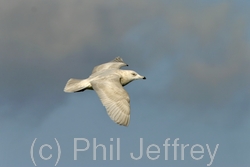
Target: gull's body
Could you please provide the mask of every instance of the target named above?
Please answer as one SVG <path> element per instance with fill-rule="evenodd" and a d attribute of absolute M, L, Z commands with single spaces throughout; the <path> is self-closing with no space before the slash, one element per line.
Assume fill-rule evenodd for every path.
<path fill-rule="evenodd" d="M 120 57 L 116 57 L 113 61 L 97 66 L 93 69 L 92 74 L 86 79 L 81 80 L 79 79 L 70 79 L 67 83 L 64 89 L 65 92 L 80 92 L 86 90 L 86 89 L 95 90 L 106 109 L 108 114 L 113 121 L 121 125 L 128 126 L 130 119 L 130 99 L 128 94 L 123 87 L 132 81 L 138 79 L 146 79 L 146 78 L 131 70 L 121 70 L 120 68 L 123 66 L 127 66 Z"/>

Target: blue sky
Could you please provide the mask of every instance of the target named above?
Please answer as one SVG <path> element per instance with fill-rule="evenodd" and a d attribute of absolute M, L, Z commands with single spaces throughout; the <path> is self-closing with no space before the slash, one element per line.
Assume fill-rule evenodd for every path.
<path fill-rule="evenodd" d="M 211 156 L 207 148 L 206 143 L 213 152 L 218 143 L 218 148 L 211 164 L 215 167 L 233 167 L 237 166 L 246 167 L 250 164 L 249 103 L 250 94 L 249 21 L 249 3 L 244 1 L 194 1 L 165 0 L 148 1 L 143 0 L 125 1 L 119 0 L 115 1 L 107 0 L 77 1 L 56 0 L 52 1 L 13 0 L 0 2 L 0 122 L 0 167 L 14 167 L 18 166 L 29 167 L 34 166 L 30 156 L 31 143 L 37 138 L 34 147 L 34 156 L 37 166 L 54 166 L 57 158 L 57 145 L 54 138 L 59 142 L 61 149 L 61 156 L 57 166 L 169 166 L 180 167 L 207 166 L 211 161 Z M 116 124 L 109 118 L 97 95 L 94 91 L 86 91 L 81 93 L 67 94 L 62 91 L 69 78 L 88 78 L 94 66 L 110 61 L 118 56 L 122 57 L 129 66 L 122 69 L 131 69 L 147 77 L 147 80 L 134 81 L 125 87 L 130 96 L 131 106 L 131 118 L 129 127 L 123 127 Z M 77 160 L 74 160 L 74 138 L 81 138 L 89 141 L 89 150 L 78 153 Z M 94 160 L 94 140 L 99 144 L 106 146 L 107 160 L 103 160 L 102 148 L 98 147 L 96 154 L 98 160 Z M 139 160 L 133 160 L 130 155 L 139 156 L 140 138 L 143 138 L 143 157 Z M 50 160 L 42 160 L 39 156 L 39 149 L 44 144 L 52 145 L 51 151 L 46 145 L 42 151 L 44 158 L 52 156 Z M 195 158 L 203 156 L 200 160 L 194 160 L 190 152 L 195 144 L 195 152 L 204 149 L 202 153 L 194 153 Z M 168 160 L 165 160 L 165 149 L 163 145 L 169 137 Z M 158 152 L 149 154 L 153 157 L 159 156 L 157 160 L 150 160 L 147 156 L 147 149 L 149 145 L 149 150 Z M 120 140 L 120 160 L 116 159 L 117 140 Z M 175 161 L 175 156 L 173 144 L 175 139 L 179 139 Z M 181 144 L 185 145 L 190 144 L 185 149 L 183 161 L 181 157 Z M 79 140 L 79 148 L 85 148 L 87 143 Z M 113 147 L 114 160 L 110 160 L 110 146 Z"/>

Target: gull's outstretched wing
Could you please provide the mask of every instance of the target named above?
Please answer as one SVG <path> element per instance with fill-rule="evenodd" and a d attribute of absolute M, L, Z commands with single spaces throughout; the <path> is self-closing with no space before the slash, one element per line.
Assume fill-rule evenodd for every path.
<path fill-rule="evenodd" d="M 98 95 L 102 103 L 105 107 L 107 111 L 108 114 L 112 120 L 118 124 L 125 126 L 128 126 L 130 119 L 130 101 L 128 93 L 125 91 L 120 82 L 120 77 L 115 74 L 111 74 L 113 75 L 108 75 L 108 76 L 91 82 L 91 85 Z"/>
<path fill-rule="evenodd" d="M 93 69 L 92 74 L 97 72 L 109 69 L 118 69 L 122 67 L 123 66 L 129 66 L 121 59 L 123 58 L 117 57 L 115 59 L 107 63 L 102 64 L 97 66 Z"/>

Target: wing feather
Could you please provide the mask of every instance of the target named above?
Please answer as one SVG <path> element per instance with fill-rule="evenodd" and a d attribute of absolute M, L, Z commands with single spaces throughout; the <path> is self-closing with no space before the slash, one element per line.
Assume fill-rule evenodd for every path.
<path fill-rule="evenodd" d="M 117 57 L 115 59 L 107 63 L 102 64 L 95 67 L 94 68 L 92 72 L 92 74 L 96 73 L 97 72 L 109 69 L 118 69 L 124 66 L 128 66 L 127 65 L 122 59 L 123 58 Z"/>
<path fill-rule="evenodd" d="M 108 114 L 112 120 L 118 124 L 126 126 L 128 126 L 130 119 L 130 102 L 128 93 L 125 90 L 122 86 L 120 82 L 120 78 L 119 76 L 114 74 L 114 75 L 109 76 L 108 80 L 104 78 L 96 80 L 91 82 L 91 85 L 98 95 L 102 103 L 105 107 L 107 111 Z"/>

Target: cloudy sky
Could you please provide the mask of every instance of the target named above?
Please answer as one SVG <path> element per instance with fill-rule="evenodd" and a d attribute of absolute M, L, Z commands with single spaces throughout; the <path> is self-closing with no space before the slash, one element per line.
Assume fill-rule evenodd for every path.
<path fill-rule="evenodd" d="M 0 5 L 0 167 L 34 167 L 30 154 L 31 144 L 37 138 L 33 150 L 34 159 L 37 166 L 54 166 L 57 159 L 57 149 L 56 138 L 61 148 L 61 156 L 57 166 L 61 167 L 76 166 L 155 166 L 198 167 L 210 165 L 216 167 L 233 167 L 237 166 L 246 167 L 250 165 L 250 73 L 250 29 L 249 12 L 250 2 L 238 0 L 226 1 L 216 1 L 192 0 L 188 1 L 172 0 L 157 0 L 153 1 L 145 0 L 108 0 L 104 1 L 100 0 L 52 0 L 35 1 L 31 0 L 1 0 Z M 131 121 L 129 127 L 123 127 L 115 124 L 108 116 L 98 97 L 94 91 L 86 91 L 82 93 L 67 94 L 62 91 L 68 78 L 87 78 L 95 65 L 107 62 L 119 56 L 130 66 L 123 69 L 133 69 L 148 79 L 133 82 L 125 87 L 130 96 L 131 106 Z M 74 138 L 86 139 L 78 142 L 78 148 L 85 149 L 89 143 L 89 149 L 79 153 L 74 161 Z M 103 154 L 101 146 L 96 151 L 96 160 L 94 160 L 94 139 L 99 144 L 103 144 L 106 148 L 107 159 L 103 161 Z M 143 156 L 135 161 L 131 156 L 140 157 L 140 138 L 143 138 Z M 163 145 L 169 137 L 168 159 L 166 159 L 166 151 Z M 176 138 L 179 145 L 176 153 L 172 145 Z M 152 161 L 147 155 L 147 149 L 158 153 L 150 153 L 149 156 L 157 159 Z M 39 149 L 45 158 L 52 156 L 50 160 L 43 160 L 39 155 Z M 50 144 L 52 149 L 46 146 L 41 150 L 42 144 Z M 185 145 L 189 144 L 182 153 L 181 144 Z M 118 161 L 117 154 L 117 148 L 121 156 Z M 191 154 L 194 145 L 194 151 L 203 152 Z M 110 160 L 110 154 L 113 150 L 113 160 Z M 213 160 L 211 156 L 215 152 Z"/>

